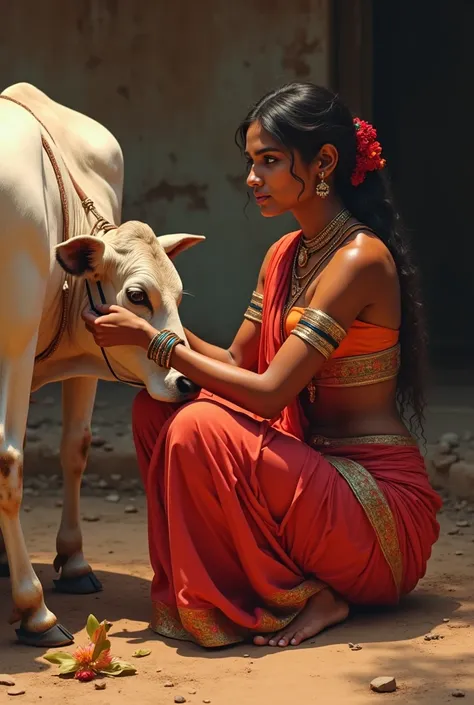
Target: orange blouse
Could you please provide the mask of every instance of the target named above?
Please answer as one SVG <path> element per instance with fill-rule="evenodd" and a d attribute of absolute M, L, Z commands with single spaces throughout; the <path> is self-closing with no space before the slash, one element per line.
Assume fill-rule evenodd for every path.
<path fill-rule="evenodd" d="M 362 355 L 383 351 L 394 346 L 398 343 L 399 335 L 399 331 L 389 328 L 365 322 L 359 320 L 355 320 L 348 331 L 346 336 L 331 356 L 331 359 Z M 288 314 L 285 323 L 285 330 L 287 336 L 296 326 L 300 319 L 305 309 L 301 307 L 293 307 Z"/>

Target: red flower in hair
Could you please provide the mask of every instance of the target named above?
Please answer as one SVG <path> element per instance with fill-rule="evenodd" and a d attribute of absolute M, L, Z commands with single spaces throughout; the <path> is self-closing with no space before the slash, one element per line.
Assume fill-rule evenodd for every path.
<path fill-rule="evenodd" d="M 383 169 L 387 161 L 381 157 L 382 148 L 380 144 L 377 140 L 377 133 L 374 127 L 369 123 L 358 118 L 354 118 L 354 124 L 356 131 L 357 148 L 356 161 L 356 165 L 351 180 L 353 186 L 359 186 L 364 180 L 367 172 Z"/>

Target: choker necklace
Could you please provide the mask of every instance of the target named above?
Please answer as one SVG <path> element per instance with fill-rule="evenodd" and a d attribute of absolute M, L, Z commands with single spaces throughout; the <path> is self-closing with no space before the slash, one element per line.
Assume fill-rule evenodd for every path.
<path fill-rule="evenodd" d="M 347 209 L 342 209 L 326 227 L 312 239 L 305 241 L 303 236 L 301 237 L 297 257 L 298 266 L 302 268 L 306 266 L 310 257 L 330 242 L 336 232 L 350 219 L 351 215 Z"/>

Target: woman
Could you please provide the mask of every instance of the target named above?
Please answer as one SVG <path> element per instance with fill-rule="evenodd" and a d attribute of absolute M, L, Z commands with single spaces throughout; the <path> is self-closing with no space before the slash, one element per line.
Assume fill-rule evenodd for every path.
<path fill-rule="evenodd" d="M 339 99 L 326 89 L 306 83 L 291 83 L 265 96 L 248 114 L 236 134 L 249 162 L 248 185 L 263 216 L 272 217 L 291 211 L 302 229 L 286 235 L 269 249 L 243 322 L 229 350 L 222 350 L 187 332 L 190 350 L 171 332 L 157 331 L 126 308 L 106 307 L 101 318 L 85 312 L 86 322 L 99 345 L 134 344 L 147 348 L 149 357 L 164 367 L 172 366 L 204 389 L 198 399 L 180 406 L 157 402 L 142 391 L 135 400 L 133 415 L 134 438 L 148 501 L 150 554 L 154 573 L 152 627 L 162 635 L 192 640 L 207 647 L 231 644 L 252 636 L 256 645 L 295 645 L 347 617 L 350 604 L 394 604 L 420 581 L 439 531 L 436 514 L 441 502 L 429 484 L 422 457 L 400 414 L 412 409 L 414 421 L 421 422 L 423 413 L 422 379 L 424 334 L 415 272 L 388 195 L 380 146 L 372 126 L 353 117 Z"/>

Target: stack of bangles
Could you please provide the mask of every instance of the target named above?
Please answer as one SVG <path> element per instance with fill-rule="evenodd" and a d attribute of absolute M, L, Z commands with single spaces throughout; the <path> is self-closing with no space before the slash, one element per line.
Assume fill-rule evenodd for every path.
<path fill-rule="evenodd" d="M 148 347 L 147 353 L 147 357 L 161 367 L 169 369 L 173 351 L 178 344 L 184 344 L 184 341 L 172 331 L 166 330 L 159 331 L 152 339 Z"/>

